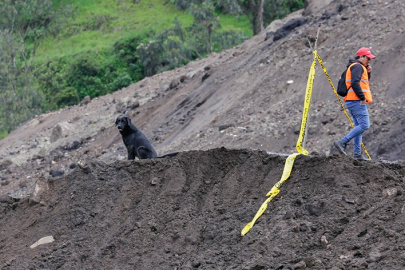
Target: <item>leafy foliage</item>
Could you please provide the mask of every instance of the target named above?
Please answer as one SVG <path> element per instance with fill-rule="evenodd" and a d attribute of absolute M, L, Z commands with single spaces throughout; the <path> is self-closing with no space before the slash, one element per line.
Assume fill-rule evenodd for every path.
<path fill-rule="evenodd" d="M 42 95 L 38 92 L 33 83 L 31 74 L 22 72 L 20 64 L 13 55 L 13 53 L 19 55 L 21 52 L 14 35 L 12 32 L 7 32 L 7 36 L 3 31 L 3 37 L 0 41 L 0 120 L 0 133 L 5 135 L 15 128 L 20 123 L 27 120 L 36 114 L 42 111 L 41 103 L 42 99 Z M 10 49 L 15 49 L 15 51 L 10 51 Z"/>
<path fill-rule="evenodd" d="M 14 129 L 17 125 L 43 110 L 42 103 L 43 95 L 37 90 L 33 74 L 33 61 L 41 41 L 44 37 L 52 33 L 51 29 L 55 29 L 61 24 L 64 13 L 57 9 L 53 8 L 52 0 L 0 0 L 0 77 L 1 81 L 0 86 L 0 134 L 4 135 Z"/>
<path fill-rule="evenodd" d="M 224 13 L 228 13 L 236 15 L 244 14 L 248 16 L 251 23 L 253 34 L 256 35 L 262 30 L 264 25 L 267 25 L 274 20 L 283 18 L 288 14 L 304 7 L 304 0 L 228 0 L 172 0 L 176 7 L 182 10 L 192 9 L 196 6 L 202 7 L 206 6 L 205 10 L 209 10 L 208 6 L 213 6 L 219 9 Z"/>
<path fill-rule="evenodd" d="M 214 49 L 220 51 L 240 43 L 247 38 L 242 32 L 232 30 L 221 33 L 211 32 L 213 42 L 209 42 L 209 28 L 204 24 L 202 19 L 217 20 L 213 15 L 195 12 L 196 16 L 195 23 L 188 27 L 182 26 L 177 18 L 173 23 L 173 26 L 158 33 L 148 30 L 118 41 L 110 48 L 78 54 L 72 57 L 65 57 L 51 62 L 42 68 L 39 74 L 41 87 L 44 91 L 49 109 L 54 109 L 62 106 L 75 104 L 85 96 L 95 97 L 112 92 L 149 76 L 184 65 L 193 60 L 209 53 Z"/>
<path fill-rule="evenodd" d="M 193 15 L 194 19 L 192 26 L 193 29 L 204 35 L 205 34 L 209 46 L 208 48 L 211 53 L 213 51 L 212 42 L 212 34 L 216 29 L 220 27 L 219 19 L 216 17 L 213 3 L 210 1 L 205 1 L 200 4 L 191 4 L 189 9 L 191 14 Z"/>
<path fill-rule="evenodd" d="M 241 43 L 247 38 L 244 32 L 230 28 L 221 28 L 220 18 L 225 13 L 239 16 L 245 14 L 242 28 L 246 28 L 246 15 L 248 15 L 254 34 L 260 29 L 260 5 L 264 5 L 262 19 L 266 24 L 275 19 L 283 17 L 290 12 L 303 7 L 303 0 L 170 0 L 173 5 L 187 13 L 174 21 L 171 28 L 165 28 L 173 17 L 162 15 L 162 22 L 153 20 L 141 8 L 151 8 L 147 2 L 128 2 L 104 0 L 103 5 L 96 4 L 99 10 L 95 10 L 93 1 L 70 0 L 66 2 L 77 4 L 76 8 L 63 4 L 67 1 L 51 0 L 0 0 L 0 138 L 8 134 L 16 125 L 45 110 L 52 110 L 68 105 L 76 104 L 85 96 L 96 97 L 122 88 L 145 77 L 184 65 L 191 61 L 205 56 L 213 51 L 218 52 Z M 49 42 L 65 40 L 71 40 L 60 45 L 64 50 L 52 48 L 52 60 L 46 59 L 43 52 L 40 61 L 35 62 L 37 53 L 43 42 L 48 42 L 41 48 L 48 56 Z M 132 28 L 130 18 L 137 18 L 145 13 L 147 25 L 159 30 Z M 79 11 L 83 13 L 80 20 L 71 21 L 67 28 L 63 26 L 70 16 L 78 15 Z M 123 27 L 115 23 L 122 15 L 127 23 Z M 123 36 L 119 31 L 127 31 Z M 161 2 L 160 7 L 167 6 Z M 173 9 L 171 14 L 177 13 Z"/>
<path fill-rule="evenodd" d="M 9 76 L 7 68 L 2 64 L 0 68 L 0 138 L 7 135 L 11 131 L 20 123 L 28 120 L 33 116 L 42 112 L 42 104 L 43 96 L 36 88 L 31 76 L 18 76 L 13 78 Z M 1 42 L 0 43 L 0 63 L 3 63 L 4 58 Z"/>
<path fill-rule="evenodd" d="M 145 67 L 145 75 L 148 76 L 164 71 L 172 69 L 186 64 L 190 61 L 200 58 L 214 50 L 221 51 L 241 43 L 248 38 L 242 32 L 233 30 L 221 32 L 212 32 L 212 43 L 210 42 L 209 29 L 202 23 L 198 23 L 197 18 L 195 23 L 188 27 L 182 27 L 177 19 L 173 22 L 174 26 L 156 35 L 155 39 L 142 43 L 137 47 L 137 51 L 140 63 Z"/>
<path fill-rule="evenodd" d="M 231 30 L 227 31 L 219 32 L 215 33 L 213 38 L 215 42 L 214 43 L 214 51 L 221 51 L 225 49 L 231 48 L 236 45 L 239 44 L 243 43 L 247 38 L 243 33 L 244 32 L 234 30 Z"/>
<path fill-rule="evenodd" d="M 268 24 L 277 19 L 281 19 L 283 18 L 290 13 L 298 10 L 304 8 L 304 0 L 285 0 L 281 1 L 265 1 L 264 11 L 265 24 Z"/>
<path fill-rule="evenodd" d="M 112 48 L 78 54 L 72 57 L 65 57 L 52 61 L 42 68 L 38 74 L 40 84 L 45 94 L 48 106 L 47 109 L 54 109 L 68 105 L 73 105 L 77 103 L 86 96 L 95 97 L 103 95 L 120 89 L 127 86 L 132 83 L 138 81 L 144 77 L 144 67 L 138 60 L 138 55 L 135 49 L 140 42 L 148 38 L 149 32 L 144 32 L 116 42 Z"/>

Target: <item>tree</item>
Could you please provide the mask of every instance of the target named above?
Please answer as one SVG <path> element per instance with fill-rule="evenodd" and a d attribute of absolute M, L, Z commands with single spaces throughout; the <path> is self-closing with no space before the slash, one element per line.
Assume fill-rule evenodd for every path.
<path fill-rule="evenodd" d="M 258 25 L 260 29 L 259 32 L 263 31 L 264 27 L 263 21 L 264 7 L 264 0 L 260 0 L 258 8 Z"/>
<path fill-rule="evenodd" d="M 145 67 L 145 75 L 149 76 L 184 65 L 191 60 L 191 53 L 188 45 L 191 43 L 186 40 L 186 34 L 176 17 L 173 28 L 165 29 L 161 32 L 152 40 L 146 41 L 138 45 L 136 49 L 140 63 Z"/>
<path fill-rule="evenodd" d="M 192 29 L 199 29 L 201 26 L 205 31 L 201 32 L 206 34 L 208 41 L 209 48 L 209 52 L 213 52 L 212 41 L 212 34 L 215 29 L 220 27 L 219 21 L 215 14 L 215 9 L 212 1 L 206 0 L 199 4 L 192 3 L 189 9 L 194 18 L 193 25 Z"/>
<path fill-rule="evenodd" d="M 304 0 L 216 0 L 215 5 L 224 11 L 233 14 L 238 15 L 245 14 L 249 18 L 252 28 L 253 34 L 255 35 L 261 32 L 265 27 L 263 26 L 270 24 L 273 20 L 282 18 L 292 12 L 300 9 L 304 7 Z"/>
<path fill-rule="evenodd" d="M 269 0 L 265 1 L 264 10 L 265 10 L 264 15 L 264 19 L 265 23 L 269 24 L 270 23 L 274 20 L 283 18 L 290 13 L 298 10 L 304 8 L 304 0 L 291 0 L 273 1 L 275 0 L 267 1 Z"/>
<path fill-rule="evenodd" d="M 199 48 L 205 47 L 208 49 L 202 49 L 211 52 L 213 51 L 213 45 L 212 36 L 216 28 L 220 28 L 219 20 L 215 14 L 215 7 L 218 3 L 218 0 L 171 0 L 180 10 L 187 10 L 191 13 L 194 18 L 193 24 L 191 25 L 190 29 L 195 35 L 195 46 Z M 208 47 L 205 46 L 200 42 L 206 38 L 206 43 Z M 199 49 L 195 49 L 195 52 L 201 51 Z M 231 0 L 225 0 L 231 2 Z"/>
<path fill-rule="evenodd" d="M 28 119 L 42 110 L 42 94 L 35 88 L 33 64 L 37 50 L 44 36 L 51 33 L 57 32 L 58 28 L 62 26 L 62 20 L 69 13 L 69 9 L 54 9 L 51 0 L 0 0 L 0 74 L 2 82 L 0 85 L 0 116 L 2 124 L 0 128 L 9 132 L 18 124 Z"/>
<path fill-rule="evenodd" d="M 193 15 L 194 19 L 193 23 L 188 27 L 182 27 L 177 18 L 174 22 L 174 26 L 169 29 L 165 29 L 161 32 L 152 40 L 145 41 L 137 46 L 136 51 L 139 61 L 144 67 L 146 76 L 150 76 L 160 72 L 172 69 L 186 64 L 190 61 L 194 60 L 214 51 L 221 51 L 241 43 L 247 38 L 242 31 L 227 31 L 219 32 L 214 30 L 220 27 L 218 18 L 215 15 L 215 8 L 212 1 L 186 1 L 182 0 L 175 5 L 186 6 Z"/>

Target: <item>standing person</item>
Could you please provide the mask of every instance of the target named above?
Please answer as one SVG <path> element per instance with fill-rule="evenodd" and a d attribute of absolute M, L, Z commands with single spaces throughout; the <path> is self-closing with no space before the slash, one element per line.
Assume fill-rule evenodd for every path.
<path fill-rule="evenodd" d="M 335 147 L 343 154 L 346 154 L 345 150 L 348 143 L 353 139 L 354 143 L 354 153 L 353 158 L 361 160 L 365 160 L 369 159 L 362 155 L 361 150 L 362 134 L 370 127 L 369 114 L 366 106 L 373 101 L 372 95 L 370 89 L 370 85 L 369 81 L 372 69 L 370 65 L 370 60 L 376 58 L 371 52 L 369 48 L 362 47 L 357 51 L 355 59 L 350 59 L 347 65 L 346 82 L 347 89 L 349 89 L 347 95 L 344 99 L 347 108 L 352 116 L 355 127 L 342 139 L 334 142 Z"/>

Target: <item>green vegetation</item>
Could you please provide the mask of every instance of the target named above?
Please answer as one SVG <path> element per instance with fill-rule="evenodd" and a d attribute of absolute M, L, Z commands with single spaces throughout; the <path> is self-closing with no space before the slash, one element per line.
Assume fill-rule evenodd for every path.
<path fill-rule="evenodd" d="M 303 6 L 303 0 L 147 0 L 0 0 L 0 138 L 4 137 L 20 123 L 39 113 L 69 105 L 76 104 L 86 96 L 94 97 L 113 92 L 149 76 L 184 65 L 193 60 L 204 57 L 213 51 L 218 52 L 241 43 L 255 33 L 271 20 L 283 17 L 290 12 Z M 264 14 L 258 11 L 265 9 Z"/>
<path fill-rule="evenodd" d="M 276 19 L 280 19 L 292 12 L 300 9 L 304 7 L 304 0 L 171 0 L 172 3 L 181 10 L 195 10 L 197 5 L 198 9 L 208 11 L 211 5 L 215 6 L 222 14 L 232 14 L 238 16 L 245 15 L 249 20 L 253 34 L 254 36 L 264 29 L 264 26 L 269 24 L 272 21 Z"/>
<path fill-rule="evenodd" d="M 138 3 L 134 4 L 135 0 L 70 0 L 58 1 L 59 5 L 64 4 L 68 4 L 74 8 L 76 15 L 56 37 L 51 36 L 46 39 L 38 54 L 38 62 L 43 62 L 48 60 L 76 54 L 83 52 L 91 51 L 111 47 L 117 40 L 135 35 L 139 32 L 143 32 L 147 30 L 152 30 L 158 32 L 169 27 L 177 16 L 183 25 L 191 24 L 192 16 L 177 10 L 175 6 L 168 4 L 163 0 L 143 0 Z"/>
<path fill-rule="evenodd" d="M 120 89 L 145 77 L 186 64 L 198 57 L 202 57 L 211 52 L 206 31 L 200 27 L 201 23 L 196 23 L 192 14 L 179 10 L 171 3 L 160 0 L 144 1 L 134 4 L 134 1 L 92 1 L 88 0 L 84 2 L 75 0 L 68 2 L 78 7 L 74 10 L 75 18 L 55 36 L 49 36 L 44 40 L 43 45 L 37 54 L 35 64 L 42 67 L 38 73 L 39 84 L 45 96 L 46 109 L 56 109 L 63 106 L 76 104 L 85 96 L 96 97 Z M 247 17 L 238 17 L 228 14 L 223 14 L 212 9 L 211 14 L 217 21 L 217 31 L 211 34 L 214 39 L 211 43 L 213 50 L 220 51 L 240 43 L 251 35 Z M 59 1 L 59 5 L 66 4 Z"/>
<path fill-rule="evenodd" d="M 36 70 L 33 60 L 43 37 L 53 32 L 58 32 L 63 23 L 63 19 L 70 13 L 65 10 L 54 8 L 49 0 L 33 0 L 29 1 L 9 0 L 0 0 L 0 136 L 6 135 L 20 123 L 27 120 L 36 114 L 42 112 L 43 108 L 43 93 L 37 89 L 37 83 L 34 77 Z"/>
<path fill-rule="evenodd" d="M 117 41 L 113 46 L 105 48 L 80 53 L 70 56 L 64 56 L 49 62 L 46 66 L 42 67 L 38 73 L 39 83 L 45 95 L 48 109 L 56 109 L 63 106 L 76 104 L 86 96 L 94 97 L 106 94 L 125 87 L 134 82 L 141 80 L 144 76 L 144 67 L 139 63 L 136 48 L 143 40 L 147 40 L 148 36 L 151 32 L 146 33 L 141 32 L 137 35 Z"/>

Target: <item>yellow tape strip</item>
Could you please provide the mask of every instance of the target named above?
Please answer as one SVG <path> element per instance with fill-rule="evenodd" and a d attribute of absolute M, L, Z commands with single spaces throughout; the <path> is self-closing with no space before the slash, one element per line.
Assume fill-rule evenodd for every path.
<path fill-rule="evenodd" d="M 280 181 L 275 184 L 272 189 L 265 195 L 269 197 L 261 206 L 251 222 L 249 222 L 242 230 L 240 235 L 245 236 L 254 225 L 257 220 L 264 212 L 267 208 L 268 204 L 280 191 L 279 189 L 282 185 L 289 177 L 291 173 L 294 162 L 296 157 L 301 154 L 307 155 L 309 153 L 305 148 L 305 140 L 307 132 L 306 133 L 308 122 L 308 117 L 311 100 L 311 98 L 316 69 L 316 61 L 318 61 L 322 68 L 342 108 L 352 127 L 354 126 L 343 104 L 340 99 L 334 86 L 319 55 L 316 50 L 313 51 L 314 57 L 309 73 L 306 90 L 302 120 L 300 132 L 299 137 L 297 141 L 296 148 L 299 153 L 295 153 L 289 156 L 286 161 L 281 179 Z M 369 158 L 371 158 L 362 142 L 362 147 Z"/>
<path fill-rule="evenodd" d="M 345 107 L 341 101 L 341 100 L 331 80 L 323 63 L 319 55 L 315 50 L 314 53 L 324 72 L 339 102 L 352 128 L 354 128 L 354 125 L 349 116 L 345 108 Z M 361 145 L 369 159 L 371 160 L 371 157 L 365 147 L 362 141 L 361 144 Z"/>
<path fill-rule="evenodd" d="M 241 232 L 241 236 L 245 236 L 254 225 L 256 221 L 264 212 L 267 208 L 268 204 L 280 191 L 279 189 L 284 182 L 288 179 L 291 173 L 294 162 L 296 157 L 301 154 L 307 155 L 308 151 L 304 148 L 305 142 L 306 128 L 308 123 L 307 120 L 309 112 L 310 105 L 313 86 L 313 82 L 315 77 L 316 63 L 316 57 L 317 53 L 314 50 L 314 59 L 311 66 L 308 78 L 305 97 L 303 115 L 300 132 L 296 146 L 298 153 L 291 154 L 287 159 L 284 168 L 282 176 L 280 181 L 275 184 L 272 188 L 265 196 L 270 196 L 261 206 L 251 222 L 250 222 L 243 228 Z"/>
<path fill-rule="evenodd" d="M 297 156 L 301 154 L 299 153 L 294 153 L 287 158 L 281 180 L 275 184 L 272 188 L 267 194 L 266 196 L 270 196 L 261 206 L 251 222 L 250 222 L 243 228 L 241 232 L 241 236 L 242 236 L 246 235 L 249 230 L 253 227 L 256 221 L 264 212 L 267 208 L 268 204 L 280 191 L 279 189 L 283 183 L 287 180 L 290 175 L 294 161 L 296 157 Z"/>
<path fill-rule="evenodd" d="M 311 99 L 312 93 L 313 83 L 315 75 L 316 65 L 316 51 L 314 51 L 314 58 L 312 64 L 310 68 L 307 84 L 303 111 L 301 127 L 299 137 L 296 146 L 297 151 L 307 156 L 308 152 L 304 147 L 305 138 L 307 133 L 307 118 L 308 118 Z"/>

